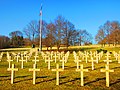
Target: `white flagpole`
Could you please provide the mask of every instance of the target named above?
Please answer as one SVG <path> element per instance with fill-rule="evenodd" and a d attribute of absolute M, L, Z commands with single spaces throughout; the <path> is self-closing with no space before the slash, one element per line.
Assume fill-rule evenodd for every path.
<path fill-rule="evenodd" d="M 39 45 L 40 49 L 40 53 L 42 50 L 42 4 L 41 4 L 40 17 L 40 47 Z"/>

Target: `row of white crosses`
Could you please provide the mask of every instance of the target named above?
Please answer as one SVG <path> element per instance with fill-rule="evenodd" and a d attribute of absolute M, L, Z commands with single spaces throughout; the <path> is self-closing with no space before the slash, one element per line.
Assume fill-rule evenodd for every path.
<path fill-rule="evenodd" d="M 109 72 L 114 72 L 114 70 L 110 70 L 109 68 L 109 64 L 108 66 L 107 64 L 105 69 L 102 69 L 99 71 L 107 73 L 106 74 L 106 86 L 109 87 Z M 84 79 L 83 81 L 84 77 L 83 72 L 88 72 L 88 69 L 83 69 L 83 64 L 81 64 L 80 67 L 80 69 L 76 69 L 77 72 L 80 72 L 81 76 L 81 86 L 84 86 Z M 56 64 L 56 69 L 52 69 L 52 71 L 56 71 L 56 85 L 59 85 L 59 73 L 60 71 L 64 71 L 64 69 L 59 69 L 59 64 Z M 33 64 L 33 68 L 30 68 L 29 71 L 33 71 L 33 84 L 35 84 L 36 76 L 36 71 L 40 71 L 41 70 L 36 68 L 36 64 Z M 14 80 L 14 71 L 18 71 L 18 68 L 14 68 L 14 64 L 12 64 L 12 68 L 9 68 L 6 70 L 11 71 L 11 84 L 13 84 Z"/>
<path fill-rule="evenodd" d="M 12 64 L 12 67 L 7 69 L 7 71 L 11 71 L 11 84 L 15 83 L 14 82 L 14 75 L 15 77 L 14 71 L 18 71 L 18 68 L 16 68 L 15 69 L 14 64 Z M 56 71 L 56 85 L 59 85 L 59 72 L 65 70 L 63 69 L 59 69 L 59 64 L 56 64 L 56 69 L 52 69 L 52 71 Z M 35 84 L 36 76 L 36 71 L 40 71 L 41 70 L 36 68 L 36 64 L 33 64 L 33 68 L 30 68 L 29 71 L 33 71 L 33 84 Z"/>
<path fill-rule="evenodd" d="M 79 59 L 79 55 L 78 57 L 75 51 L 73 51 L 74 61 L 76 64 L 77 62 L 77 69 L 79 69 L 79 63 L 83 61 Z M 91 59 L 88 61 L 91 62 L 92 68 L 93 71 L 94 69 L 94 62 L 98 62 L 97 61 L 93 59 L 93 57 L 91 57 Z M 83 54 L 86 60 L 86 64 L 88 62 L 87 58 L 88 60 L 87 56 L 88 58 L 88 53 L 86 51 L 85 54 Z"/>
<path fill-rule="evenodd" d="M 53 52 L 49 53 L 51 52 L 45 52 L 47 53 L 41 52 L 41 54 L 42 56 L 45 61 L 45 63 L 48 62 L 48 69 L 50 69 L 50 63 L 54 61 L 55 59 L 55 63 L 56 63 L 58 59 L 61 63 L 62 61 L 62 67 L 64 70 L 64 63 L 66 63 L 68 59 L 69 55 L 69 50 L 65 55 L 64 52 L 58 53 L 60 52 Z M 57 57 L 58 57 L 58 58 L 57 59 Z"/>
<path fill-rule="evenodd" d="M 95 58 L 96 62 L 97 64 L 98 62 L 102 57 L 103 55 L 103 52 L 97 53 L 97 51 L 93 52 L 92 51 L 88 52 L 90 51 L 85 51 L 83 52 L 79 51 L 79 56 L 78 54 L 79 58 L 83 58 L 80 60 L 85 60 L 86 63 L 88 63 L 89 59 L 94 58 Z"/>
<path fill-rule="evenodd" d="M 106 63 L 105 69 L 102 69 L 99 71 L 107 73 L 106 74 L 106 86 L 109 87 L 109 72 L 114 72 L 114 70 L 110 70 L 109 67 L 109 62 L 111 62 L 111 60 L 109 60 L 110 54 L 111 53 L 107 52 L 105 58 L 106 56 L 106 60 L 104 60 Z M 83 64 L 80 65 L 80 69 L 77 68 L 79 67 L 77 63 L 77 67 L 76 71 L 81 71 L 81 86 L 84 86 L 83 79 L 83 71 L 89 72 L 88 71 L 88 69 L 83 70 L 85 69 L 83 69 Z M 90 60 L 92 63 L 92 70 L 94 70 L 94 60 L 95 62 L 97 61 L 92 59 L 94 58 L 91 56 L 91 60 Z M 75 54 L 77 53 L 73 52 L 74 53 L 74 57 L 77 55 Z M 96 53 L 96 55 L 97 55 L 97 54 Z"/>
<path fill-rule="evenodd" d="M 106 86 L 109 87 L 109 72 L 113 72 L 113 70 L 109 70 L 109 65 L 106 65 L 106 70 L 101 69 L 101 72 L 106 72 Z M 59 71 L 63 71 L 65 69 L 61 68 L 63 69 L 59 69 L 59 65 L 57 63 L 56 68 L 57 69 L 52 69 L 52 71 L 56 71 L 56 85 L 59 85 Z M 84 86 L 83 73 L 85 70 L 87 73 L 88 69 L 85 69 L 84 71 L 83 66 L 81 63 L 80 68 L 81 69 L 77 68 L 76 71 L 80 71 L 81 73 L 81 86 Z M 33 84 L 35 84 L 36 72 L 36 71 L 40 71 L 40 69 L 36 69 L 36 64 L 34 64 L 33 67 L 33 69 L 29 69 L 29 71 L 33 71 Z M 14 76 L 13 78 L 14 74 L 14 71 L 18 71 L 18 69 L 14 69 L 14 65 L 12 65 L 12 68 L 8 68 L 8 70 L 11 70 L 11 82 L 13 85 L 13 80 Z M 107 56 L 108 56 L 108 55 L 107 54 Z M 92 58 L 92 60 L 93 60 L 93 59 Z M 79 65 L 78 64 L 78 66 L 79 66 Z"/>
<path fill-rule="evenodd" d="M 59 77 L 58 77 L 59 76 L 57 72 L 57 78 L 56 79 L 58 80 L 56 81 L 57 82 L 56 85 L 60 85 L 58 83 L 59 82 L 59 79 L 58 79 Z M 33 80 L 33 84 L 35 84 L 35 79 Z M 81 86 L 84 84 L 82 83 L 83 82 L 83 80 L 81 81 L 82 84 L 81 84 Z M 79 71 L 79 68 L 78 67 L 76 71 Z M 106 79 L 106 82 L 109 82 L 108 79 Z M 58 65 L 57 65 L 57 69 L 55 69 L 59 71 L 58 69 Z M 11 82 L 13 82 L 13 79 L 11 79 Z M 107 69 L 107 71 L 105 72 L 110 71 Z M 107 58 L 109 55 L 107 54 Z M 34 77 L 33 78 L 35 77 L 35 75 L 33 75 Z M 13 77 L 13 75 L 10 76 Z M 81 75 L 81 78 L 83 75 Z M 107 74 L 106 76 L 108 76 Z M 108 84 L 106 84 L 108 86 Z M 13 65 L 12 65 L 13 68 Z M 67 55 L 67 54 L 66 54 Z M 93 59 L 92 60 L 93 60 Z M 36 65 L 36 64 L 35 64 Z M 79 66 L 79 65 L 78 65 Z M 35 67 L 35 66 L 34 66 Z M 82 67 L 82 66 L 81 66 Z M 107 66 L 106 66 L 107 67 Z M 9 70 L 9 69 L 8 69 Z M 53 71 L 54 71 L 54 70 Z M 12 73 L 13 73 L 13 72 Z M 107 77 L 106 77 L 107 78 Z"/>
<path fill-rule="evenodd" d="M 89 62 L 91 62 L 92 70 L 94 70 L 94 62 L 98 63 L 98 62 L 103 55 L 103 52 L 100 53 L 98 54 L 97 52 L 94 52 L 94 54 L 92 52 L 90 52 L 90 56 L 91 57 L 90 59 Z M 109 62 L 113 62 L 111 60 L 108 59 L 110 58 L 110 53 L 109 52 L 107 52 L 105 57 L 106 57 L 106 60 L 103 61 L 106 62 L 108 66 L 109 65 Z M 77 61 L 77 69 L 80 61 L 81 62 L 81 60 L 78 61 L 78 60 L 76 60 L 76 59 L 78 59 L 78 57 L 75 58 L 75 61 Z M 86 51 L 85 54 L 83 54 L 85 57 L 88 57 L 88 53 Z M 74 58 L 76 56 L 76 53 L 75 52 L 73 52 L 74 53 Z M 95 61 L 93 57 L 98 57 L 96 58 Z M 93 56 L 93 55 L 95 55 Z M 86 55 L 87 54 L 87 55 Z"/>
<path fill-rule="evenodd" d="M 7 69 L 7 71 L 11 71 L 11 84 L 15 83 L 14 82 L 14 78 L 15 74 L 14 76 L 14 71 L 18 71 L 18 68 L 16 68 L 15 69 L 14 64 L 12 64 L 12 67 Z M 33 68 L 30 68 L 29 71 L 33 71 L 33 84 L 35 84 L 36 75 L 36 71 L 40 71 L 40 69 L 36 69 L 36 64 L 33 64 Z"/>
<path fill-rule="evenodd" d="M 7 60 L 9 63 L 9 69 L 11 64 L 11 62 L 13 61 L 12 58 L 13 55 L 14 59 L 16 59 L 18 63 L 20 61 L 21 62 L 21 66 L 22 70 L 24 68 L 23 65 L 24 67 L 24 62 L 26 62 L 27 64 L 28 58 L 29 60 L 33 53 L 36 52 L 35 53 L 34 59 L 35 58 L 33 61 L 35 62 L 35 65 L 38 60 L 37 59 L 38 55 L 37 57 L 38 54 L 39 53 L 34 51 L 34 52 L 33 52 L 31 49 L 30 53 L 27 51 L 19 53 L 21 52 L 17 53 L 12 52 L 10 55 L 7 51 Z M 20 59 L 20 58 L 21 58 L 22 59 Z"/>
<path fill-rule="evenodd" d="M 59 60 L 64 56 L 64 52 L 60 52 L 56 51 L 58 52 L 52 52 L 54 51 L 50 52 L 46 51 L 48 52 L 41 52 L 41 54 L 43 58 L 43 59 L 47 60 L 48 58 L 52 60 L 54 59 L 56 64 L 57 61 L 55 60 Z"/>

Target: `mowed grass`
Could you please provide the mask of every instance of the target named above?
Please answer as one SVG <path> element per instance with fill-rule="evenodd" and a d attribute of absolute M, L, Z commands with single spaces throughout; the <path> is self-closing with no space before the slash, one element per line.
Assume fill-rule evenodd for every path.
<path fill-rule="evenodd" d="M 102 57 L 98 64 L 96 62 L 95 65 L 95 70 L 92 70 L 91 67 L 91 62 L 85 63 L 85 61 L 79 63 L 84 65 L 84 69 L 89 69 L 89 72 L 84 72 L 84 85 L 85 86 L 81 87 L 80 83 L 80 72 L 76 72 L 76 63 L 74 62 L 74 58 L 72 53 L 71 52 L 67 63 L 65 63 L 65 67 L 64 71 L 60 72 L 60 84 L 58 87 L 56 84 L 56 72 L 51 71 L 51 69 L 55 69 L 56 68 L 56 64 L 53 62 L 51 62 L 51 68 L 49 71 L 47 65 L 48 65 L 42 58 L 40 54 L 39 55 L 39 62 L 37 62 L 37 68 L 41 69 L 40 70 L 40 72 L 36 72 L 36 83 L 37 84 L 33 85 L 33 72 L 31 72 L 30 73 L 29 68 L 33 68 L 34 61 L 33 63 L 32 60 L 34 59 L 33 55 L 30 60 L 26 63 L 25 61 L 24 64 L 24 69 L 21 69 L 21 62 L 16 62 L 16 60 L 15 60 L 11 63 L 15 64 L 15 68 L 17 68 L 20 70 L 15 72 L 14 83 L 15 84 L 11 84 L 11 79 L 10 81 L 11 76 L 11 72 L 9 71 L 7 71 L 8 65 L 7 59 L 5 55 L 0 63 L 0 90 L 66 90 L 64 89 L 69 90 L 119 90 L 120 88 L 120 66 L 113 55 L 112 54 L 110 59 L 113 61 L 110 64 L 110 69 L 114 70 L 114 72 L 110 73 L 110 88 L 106 87 L 105 73 L 104 72 L 100 72 L 100 68 L 101 69 L 105 68 L 105 65 L 106 63 L 102 61 L 105 60 L 105 55 Z M 119 48 L 110 48 L 106 47 L 108 48 L 101 48 L 103 49 L 111 51 L 119 51 Z M 100 48 L 96 47 L 98 48 L 86 49 L 87 51 L 92 50 L 94 51 Z M 60 64 L 60 68 L 62 68 L 62 66 L 61 62 L 58 61 L 56 62 Z"/>

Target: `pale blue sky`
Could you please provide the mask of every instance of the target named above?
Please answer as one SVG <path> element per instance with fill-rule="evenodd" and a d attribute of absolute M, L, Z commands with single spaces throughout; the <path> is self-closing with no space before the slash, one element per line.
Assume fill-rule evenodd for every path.
<path fill-rule="evenodd" d="M 0 35 L 4 35 L 8 36 L 10 32 L 17 30 L 23 31 L 23 28 L 32 20 L 39 20 L 39 16 L 40 8 L 41 3 L 43 3 L 43 19 L 47 22 L 54 21 L 55 18 L 59 15 L 65 16 L 64 17 L 75 25 L 76 29 L 85 29 L 94 36 L 95 36 L 100 25 L 103 25 L 107 20 L 112 21 L 116 20 L 119 21 L 120 21 L 120 0 L 0 0 Z"/>

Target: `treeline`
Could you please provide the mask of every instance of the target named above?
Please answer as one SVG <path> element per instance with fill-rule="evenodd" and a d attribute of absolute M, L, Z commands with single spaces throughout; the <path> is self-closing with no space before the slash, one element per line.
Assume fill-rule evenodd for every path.
<path fill-rule="evenodd" d="M 51 49 L 53 46 L 57 46 L 58 51 L 61 46 L 66 46 L 67 49 L 70 45 L 73 45 L 92 44 L 92 36 L 91 34 L 86 31 L 88 30 L 76 29 L 74 25 L 75 24 L 73 24 L 62 16 L 58 16 L 55 20 L 50 22 L 50 23 L 45 22 L 47 21 L 42 21 L 42 46 L 44 46 L 48 48 L 50 47 Z M 16 31 L 10 32 L 9 37 L 3 36 L 0 37 L 3 41 L 0 40 L 1 45 L 0 48 L 15 47 L 27 46 L 31 46 L 32 44 L 36 44 L 34 45 L 39 46 L 39 41 L 40 37 L 39 36 L 40 32 L 39 30 L 40 24 L 39 24 L 40 22 L 34 20 L 27 24 L 26 26 L 23 30 L 22 32 L 18 30 Z M 7 41 L 3 40 L 3 38 L 7 39 Z M 5 45 L 6 42 L 6 47 Z M 24 37 L 23 35 L 24 33 Z"/>
<path fill-rule="evenodd" d="M 96 36 L 95 35 L 95 39 L 98 43 L 103 45 L 104 46 L 107 44 L 109 44 L 110 47 L 110 44 L 113 44 L 113 46 L 117 46 L 115 45 L 120 44 L 120 23 L 117 21 L 111 21 L 113 22 L 107 21 L 104 25 L 100 26 Z"/>
<path fill-rule="evenodd" d="M 57 46 L 58 51 L 61 46 L 65 46 L 67 49 L 69 46 L 82 45 L 87 45 L 92 44 L 93 37 L 92 36 L 87 30 L 80 29 L 76 29 L 73 23 L 72 23 L 66 19 L 62 16 L 58 16 L 57 18 L 49 23 L 45 22 L 47 21 L 42 21 L 42 46 L 53 49 L 52 48 L 53 46 Z M 39 36 L 40 32 L 39 30 L 40 24 L 39 24 L 40 22 L 33 20 L 24 28 L 22 32 L 18 30 L 11 32 L 10 31 L 9 37 L 0 35 L 0 48 L 16 47 L 31 46 L 33 43 L 35 46 L 39 46 L 39 42 L 40 38 Z M 100 26 L 97 33 L 95 37 L 95 39 L 97 43 L 102 45 L 105 46 L 105 44 L 111 44 L 115 45 L 120 44 L 120 23 L 117 21 L 111 21 L 113 22 L 107 21 L 106 23 Z"/>

